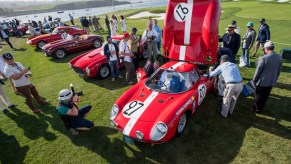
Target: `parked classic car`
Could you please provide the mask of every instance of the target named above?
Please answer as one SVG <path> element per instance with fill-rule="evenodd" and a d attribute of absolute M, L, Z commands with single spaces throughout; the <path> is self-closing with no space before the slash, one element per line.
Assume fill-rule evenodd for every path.
<path fill-rule="evenodd" d="M 45 56 L 52 56 L 58 59 L 61 59 L 72 53 L 78 52 L 84 50 L 86 50 L 92 48 L 99 48 L 101 47 L 104 40 L 100 35 L 82 35 L 71 39 L 57 40 L 59 41 L 52 42 L 47 44 L 42 47 L 42 51 Z"/>
<path fill-rule="evenodd" d="M 46 34 L 34 37 L 29 38 L 27 42 L 27 44 L 29 44 L 33 46 L 38 46 L 36 47 L 40 49 L 46 44 L 55 41 L 63 39 L 62 38 L 62 33 L 66 33 L 65 32 L 74 37 L 86 34 L 88 33 L 85 30 L 79 29 L 75 27 L 67 26 L 62 26 L 54 29 L 54 31 L 50 34 Z"/>
<path fill-rule="evenodd" d="M 220 13 L 220 4 L 219 0 L 169 0 L 166 15 L 163 33 L 163 45 L 165 53 L 163 55 L 171 60 L 171 61 L 163 65 L 155 71 L 152 75 L 148 75 L 149 69 L 146 69 L 147 72 L 141 72 L 145 69 L 139 69 L 137 77 L 139 82 L 132 87 L 121 96 L 118 99 L 112 107 L 110 118 L 111 124 L 119 131 L 123 134 L 123 140 L 131 144 L 134 140 L 147 143 L 151 143 L 155 144 L 167 142 L 175 136 L 181 135 L 185 129 L 189 116 L 196 111 L 198 107 L 203 101 L 205 97 L 216 84 L 216 78 L 210 78 L 202 73 L 196 64 L 204 66 L 207 64 L 213 64 L 216 60 L 216 53 L 218 45 L 218 25 Z"/>

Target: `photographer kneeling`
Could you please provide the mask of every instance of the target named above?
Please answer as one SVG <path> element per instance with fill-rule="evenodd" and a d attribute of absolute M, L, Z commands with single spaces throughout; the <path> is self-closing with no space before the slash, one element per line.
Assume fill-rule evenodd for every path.
<path fill-rule="evenodd" d="M 79 134 L 79 130 L 90 130 L 94 125 L 94 123 L 84 118 L 90 113 L 92 107 L 91 105 L 87 105 L 83 107 L 79 108 L 78 107 L 76 103 L 77 102 L 79 102 L 80 98 L 78 94 L 75 94 L 73 97 L 73 92 L 67 89 L 64 89 L 59 92 L 59 103 L 57 107 L 57 111 L 59 115 L 63 121 L 67 129 L 71 129 L 70 130 L 74 136 L 75 135 Z"/>

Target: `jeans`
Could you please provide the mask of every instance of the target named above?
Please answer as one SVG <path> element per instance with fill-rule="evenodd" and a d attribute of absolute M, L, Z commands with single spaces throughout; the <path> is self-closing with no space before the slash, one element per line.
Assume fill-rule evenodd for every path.
<path fill-rule="evenodd" d="M 107 25 L 106 26 L 108 30 L 108 36 L 111 36 L 111 32 L 110 27 L 111 26 Z"/>
<path fill-rule="evenodd" d="M 249 66 L 250 65 L 249 62 L 249 51 L 250 53 L 249 49 L 245 48 L 243 48 L 242 51 L 242 57 L 245 63 L 245 66 Z"/>
<path fill-rule="evenodd" d="M 161 54 L 160 47 L 161 49 L 161 41 L 157 41 L 156 40 L 157 48 Z"/>
<path fill-rule="evenodd" d="M 116 75 L 119 76 L 120 76 L 119 68 L 118 65 L 118 61 L 116 60 L 112 61 L 109 61 L 109 64 L 111 72 L 111 77 L 114 78 L 115 77 L 114 70 L 114 65 L 116 68 Z"/>
<path fill-rule="evenodd" d="M 91 105 L 87 105 L 85 106 L 80 108 L 79 111 L 78 116 L 76 116 L 73 120 L 72 118 L 71 124 L 71 128 L 84 128 L 84 127 L 88 128 L 92 128 L 94 125 L 94 123 L 84 118 L 87 113 L 91 111 L 92 106 Z"/>

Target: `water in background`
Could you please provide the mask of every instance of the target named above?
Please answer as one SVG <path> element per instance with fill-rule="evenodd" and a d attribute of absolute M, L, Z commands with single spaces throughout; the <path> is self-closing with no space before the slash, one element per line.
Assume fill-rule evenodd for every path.
<path fill-rule="evenodd" d="M 1 23 L 3 20 L 7 21 L 11 20 L 15 18 L 19 19 L 22 22 L 28 22 L 28 20 L 43 21 L 45 16 L 47 18 L 49 15 L 53 17 L 53 19 L 56 18 L 61 18 L 62 21 L 68 21 L 69 19 L 69 15 L 67 14 L 71 14 L 74 18 L 78 18 L 82 16 L 91 16 L 121 10 L 133 9 L 142 8 L 155 7 L 166 6 L 168 2 L 167 0 L 160 0 L 156 1 L 150 0 L 140 0 L 142 1 L 137 1 L 131 4 L 122 5 L 105 7 L 92 8 L 73 10 L 65 10 L 64 13 L 51 12 L 34 14 L 17 16 L 11 17 L 0 18 Z"/>

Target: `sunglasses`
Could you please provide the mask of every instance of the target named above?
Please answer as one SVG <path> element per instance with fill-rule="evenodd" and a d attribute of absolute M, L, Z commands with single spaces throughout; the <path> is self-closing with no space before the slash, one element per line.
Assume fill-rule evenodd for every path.
<path fill-rule="evenodd" d="M 7 60 L 5 61 L 11 60 L 14 58 L 9 58 L 4 60 Z"/>

